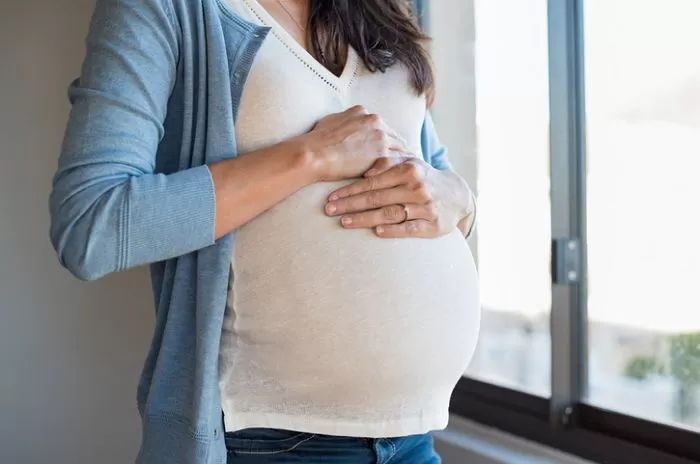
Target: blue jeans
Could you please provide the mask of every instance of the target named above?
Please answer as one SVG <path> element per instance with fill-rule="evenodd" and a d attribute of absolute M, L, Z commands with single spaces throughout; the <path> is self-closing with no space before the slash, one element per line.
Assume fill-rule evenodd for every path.
<path fill-rule="evenodd" d="M 433 447 L 433 437 L 431 433 L 382 438 L 372 438 L 328 435 L 275 428 L 251 427 L 224 434 L 227 451 L 227 464 L 267 464 L 286 463 L 331 464 L 337 463 L 348 464 L 441 464 L 441 459 Z"/>

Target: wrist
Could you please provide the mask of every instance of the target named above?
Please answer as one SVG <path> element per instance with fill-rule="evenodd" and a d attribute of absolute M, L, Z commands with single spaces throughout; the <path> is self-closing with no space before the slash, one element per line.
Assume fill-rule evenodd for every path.
<path fill-rule="evenodd" d="M 465 238 L 469 238 L 472 234 L 474 230 L 476 222 L 476 202 L 475 197 L 472 191 L 470 190 L 471 205 L 472 205 L 470 210 L 468 214 L 464 219 L 465 223 L 465 230 L 464 234 Z"/>
<path fill-rule="evenodd" d="M 449 190 L 453 193 L 452 199 L 452 203 L 456 209 L 459 220 L 461 220 L 471 215 L 474 209 L 474 198 L 471 189 L 465 179 L 452 170 L 441 171 L 452 180 L 452 186 Z"/>
<path fill-rule="evenodd" d="M 464 236 L 468 238 L 471 234 L 474 228 L 476 211 L 476 200 L 473 192 L 465 179 L 452 170 L 443 171 L 451 177 L 454 183 L 451 189 L 454 195 L 453 200 L 453 204 L 457 212 L 458 228 L 462 231 Z"/>
<path fill-rule="evenodd" d="M 282 143 L 288 144 L 288 150 L 284 150 L 290 154 L 295 171 L 296 170 L 303 174 L 306 181 L 309 185 L 322 179 L 322 167 L 321 159 L 318 155 L 311 142 L 306 135 L 294 138 Z"/>
<path fill-rule="evenodd" d="M 467 213 L 462 219 L 465 224 L 465 229 L 464 234 L 465 238 L 469 238 L 474 230 L 476 219 L 476 199 L 473 191 L 469 188 L 468 198 L 468 202 Z"/>

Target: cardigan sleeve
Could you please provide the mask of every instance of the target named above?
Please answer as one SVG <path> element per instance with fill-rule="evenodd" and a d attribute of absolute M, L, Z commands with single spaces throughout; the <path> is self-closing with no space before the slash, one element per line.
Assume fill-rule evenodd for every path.
<path fill-rule="evenodd" d="M 438 137 L 430 111 L 426 110 L 421 133 L 421 141 L 423 152 L 427 162 L 433 167 L 440 170 L 448 169 L 452 169 L 451 163 L 448 157 L 447 149 L 440 141 Z"/>
<path fill-rule="evenodd" d="M 109 273 L 185 254 L 212 244 L 215 240 L 215 200 L 213 179 L 206 164 L 167 174 L 155 173 L 155 157 L 163 132 L 168 100 L 174 85 L 179 49 L 176 21 L 167 0 L 97 0 L 91 19 L 80 76 L 68 85 L 68 96 L 71 107 L 49 199 L 50 239 L 61 265 L 81 280 L 94 280 Z"/>
<path fill-rule="evenodd" d="M 421 143 L 425 159 L 433 168 L 441 170 L 448 169 L 452 170 L 453 167 L 448 157 L 448 152 L 446 147 L 440 142 L 430 111 L 426 111 L 426 113 L 421 133 Z M 472 234 L 476 220 L 476 198 L 473 192 L 471 192 L 472 200 L 475 208 L 470 216 L 468 229 L 465 238 L 469 238 Z"/>

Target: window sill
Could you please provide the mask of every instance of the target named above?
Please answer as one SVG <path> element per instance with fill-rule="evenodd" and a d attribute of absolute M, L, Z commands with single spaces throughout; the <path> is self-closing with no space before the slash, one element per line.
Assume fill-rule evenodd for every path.
<path fill-rule="evenodd" d="M 463 418 L 451 413 L 447 429 L 433 432 L 436 449 L 441 456 L 444 464 L 460 464 L 464 463 L 477 464 L 592 464 L 592 462 L 577 457 L 542 445 Z"/>

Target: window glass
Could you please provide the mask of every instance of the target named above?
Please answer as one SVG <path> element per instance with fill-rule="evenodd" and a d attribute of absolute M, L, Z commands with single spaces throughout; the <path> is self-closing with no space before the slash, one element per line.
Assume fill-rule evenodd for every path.
<path fill-rule="evenodd" d="M 478 0 L 459 2 L 430 2 L 429 31 L 433 38 L 431 50 L 437 73 L 437 97 L 433 111 L 437 129 L 449 152 L 450 159 L 467 179 L 478 196 L 478 228 L 470 244 L 478 263 L 483 313 L 480 338 L 476 353 L 465 375 L 547 396 L 550 390 L 550 351 L 549 318 L 551 301 L 550 252 L 550 210 L 549 187 L 547 4 L 545 0 Z"/>
<path fill-rule="evenodd" d="M 700 3 L 695 0 L 588 0 L 584 9 L 587 117 L 587 201 L 589 284 L 588 305 L 589 327 L 589 401 L 594 404 L 644 418 L 700 429 L 700 212 L 700 61 L 697 57 L 700 40 Z"/>

